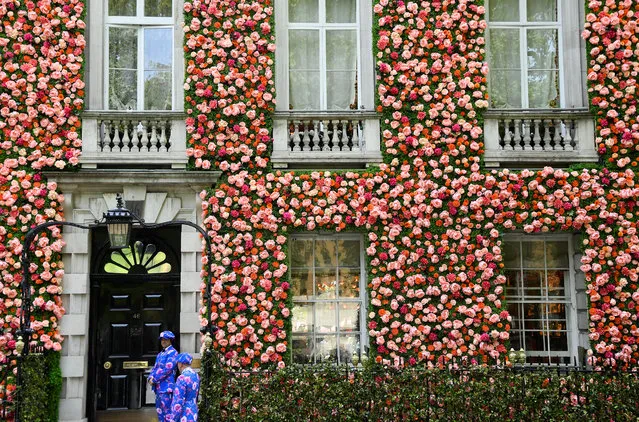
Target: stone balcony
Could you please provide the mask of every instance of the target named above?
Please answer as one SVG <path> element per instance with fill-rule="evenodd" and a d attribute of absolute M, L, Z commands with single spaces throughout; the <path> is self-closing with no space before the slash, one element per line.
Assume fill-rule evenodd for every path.
<path fill-rule="evenodd" d="M 379 114 L 368 111 L 310 111 L 278 112 L 274 113 L 272 162 L 275 168 L 360 168 L 380 163 L 382 159 L 380 147 L 380 129 Z"/>
<path fill-rule="evenodd" d="M 599 157 L 595 148 L 594 119 L 586 109 L 566 110 L 488 110 L 484 115 L 485 166 L 490 167 L 541 167 L 545 166 L 564 167 L 574 163 L 598 162 Z"/>
<path fill-rule="evenodd" d="M 82 131 L 83 147 L 80 161 L 82 168 L 185 168 L 188 161 L 186 154 L 186 141 L 185 116 L 184 112 L 164 111 L 87 111 L 82 114 Z"/>

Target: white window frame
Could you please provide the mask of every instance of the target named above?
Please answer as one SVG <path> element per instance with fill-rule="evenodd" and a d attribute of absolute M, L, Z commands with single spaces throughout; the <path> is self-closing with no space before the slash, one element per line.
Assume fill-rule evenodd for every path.
<path fill-rule="evenodd" d="M 526 22 L 526 2 L 536 0 L 519 0 L 520 19 L 519 23 L 503 22 L 490 22 L 488 2 L 486 6 L 486 18 L 488 25 L 487 32 L 490 28 L 509 29 L 520 29 L 520 59 L 522 95 L 522 109 L 529 109 L 528 86 L 527 76 L 528 72 L 527 55 L 527 38 L 526 33 L 527 29 L 558 29 L 559 81 L 559 94 L 560 100 L 557 109 L 583 108 L 588 106 L 587 99 L 585 76 L 585 45 L 580 37 L 581 23 L 584 19 L 583 1 L 575 0 L 557 0 L 557 20 L 554 24 L 547 22 Z M 490 50 L 490 43 L 487 36 L 487 49 Z M 490 94 L 490 76 L 489 78 L 488 88 Z"/>
<path fill-rule="evenodd" d="M 184 41 L 182 26 L 183 0 L 172 0 L 172 17 L 143 17 L 143 0 L 137 0 L 136 7 L 137 16 L 108 16 L 108 0 L 89 0 L 89 8 L 87 29 L 88 33 L 88 47 L 87 51 L 88 63 L 85 73 L 87 92 L 87 110 L 109 110 L 108 105 L 109 74 L 108 69 L 108 26 L 125 26 L 131 28 L 169 27 L 173 30 L 172 43 L 172 111 L 183 111 L 184 99 L 184 91 L 182 87 L 184 80 L 184 56 L 182 48 Z M 143 31 L 138 30 L 138 89 L 140 89 L 140 79 L 142 79 L 142 102 L 140 102 L 140 94 L 138 94 L 138 104 L 137 109 L 131 111 L 144 111 L 143 94 L 143 70 L 143 43 L 140 39 L 143 35 Z M 167 110 L 147 110 L 151 112 L 169 111 Z"/>
<path fill-rule="evenodd" d="M 522 306 L 528 303 L 543 304 L 562 303 L 565 305 L 566 319 L 567 354 L 548 350 L 547 353 L 526 351 L 527 357 L 535 356 L 549 359 L 552 357 L 568 357 L 571 365 L 578 361 L 579 334 L 577 308 L 576 273 L 574 262 L 574 244 L 572 234 L 557 233 L 548 235 L 512 234 L 504 235 L 502 243 L 502 255 L 506 254 L 504 243 L 524 242 L 537 241 L 557 241 L 566 242 L 568 246 L 568 276 L 564 283 L 564 295 L 561 300 L 550 300 L 547 289 L 545 296 L 535 296 L 527 300 L 522 292 L 518 296 L 524 299 L 511 299 L 504 284 L 504 293 L 506 304 L 512 304 L 516 303 Z M 523 341 L 525 345 L 525 333 L 521 329 Z M 517 271 L 523 271 L 521 263 Z M 544 271 L 547 271 L 547 265 L 545 261 L 544 266 Z M 550 319 L 546 317 L 546 325 Z M 511 333 L 514 331 L 511 325 Z M 520 308 L 520 316 L 522 311 Z"/>
<path fill-rule="evenodd" d="M 357 23 L 330 23 L 326 24 L 314 23 L 288 23 L 288 0 L 275 0 L 276 51 L 275 55 L 276 77 L 276 111 L 289 111 L 289 40 L 288 33 L 290 29 L 311 29 L 320 31 L 320 88 L 318 92 L 320 96 L 320 110 L 313 111 L 326 111 L 326 64 L 325 33 L 327 29 L 357 29 L 357 47 L 358 53 L 357 64 L 358 104 L 359 110 L 374 110 L 374 81 L 372 47 L 372 5 L 371 0 L 356 0 Z M 325 14 L 325 0 L 318 0 L 319 14 L 319 22 L 323 22 Z M 310 110 L 290 110 L 293 112 Z M 346 112 L 355 110 L 342 110 Z"/>
<path fill-rule="evenodd" d="M 297 300 L 292 296 L 293 306 L 291 310 L 291 315 L 293 314 L 293 310 L 296 303 L 312 304 L 333 303 L 339 304 L 344 303 L 356 303 L 360 304 L 359 320 L 359 331 L 349 332 L 348 335 L 359 335 L 360 339 L 360 356 L 369 354 L 369 339 L 367 325 L 367 289 L 366 266 L 364 238 L 362 235 L 349 233 L 318 234 L 300 233 L 291 235 L 289 242 L 296 240 L 356 240 L 360 242 L 360 250 L 359 254 L 360 260 L 359 298 L 341 298 L 337 295 L 335 299 L 319 300 L 314 298 Z M 291 360 L 293 355 L 293 343 L 296 338 L 304 338 L 308 337 L 314 346 L 316 342 L 316 337 L 323 335 L 316 332 L 316 311 L 314 306 L 313 327 L 311 331 L 306 333 L 301 333 L 291 332 Z M 335 336 L 338 345 L 341 331 L 338 324 L 335 333 L 326 333 L 330 336 Z M 316 354 L 312 354 L 313 364 L 319 363 Z M 337 364 L 342 364 L 340 354 L 337 352 Z M 339 306 L 336 311 L 337 325 L 339 322 Z M 313 274 L 313 284 L 315 287 L 315 274 Z M 335 268 L 339 269 L 339 259 Z M 292 270 L 292 265 L 290 265 L 288 270 Z M 316 265 L 313 262 L 313 271 Z"/>

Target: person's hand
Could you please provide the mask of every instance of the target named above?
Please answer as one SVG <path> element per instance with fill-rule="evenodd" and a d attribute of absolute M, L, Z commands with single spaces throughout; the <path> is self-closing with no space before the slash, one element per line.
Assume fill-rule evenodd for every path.
<path fill-rule="evenodd" d="M 148 383 L 151 385 L 155 384 L 154 383 L 154 381 L 152 377 L 149 377 L 148 379 Z"/>

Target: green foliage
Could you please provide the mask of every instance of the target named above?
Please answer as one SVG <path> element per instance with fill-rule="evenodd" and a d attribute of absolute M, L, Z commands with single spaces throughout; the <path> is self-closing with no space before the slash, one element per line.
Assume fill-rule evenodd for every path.
<path fill-rule="evenodd" d="M 33 353 L 27 356 L 22 364 L 22 371 L 23 377 L 21 417 L 22 420 L 32 422 L 49 422 L 58 420 L 58 410 L 62 381 L 62 377 L 59 364 L 60 360 L 60 353 L 48 351 L 42 354 L 38 353 Z"/>
<path fill-rule="evenodd" d="M 231 373 L 223 369 L 209 352 L 209 359 L 203 362 L 214 376 L 202 386 L 203 401 L 201 405 L 200 416 L 203 421 L 401 421 L 427 420 L 432 421 L 501 421 L 505 420 L 528 421 L 636 421 L 639 414 L 639 378 L 637 373 L 601 373 L 553 370 L 549 368 L 531 370 L 476 367 L 453 371 L 442 369 L 427 370 L 423 369 L 393 370 L 372 365 L 358 370 L 344 366 L 292 366 L 279 371 Z"/>

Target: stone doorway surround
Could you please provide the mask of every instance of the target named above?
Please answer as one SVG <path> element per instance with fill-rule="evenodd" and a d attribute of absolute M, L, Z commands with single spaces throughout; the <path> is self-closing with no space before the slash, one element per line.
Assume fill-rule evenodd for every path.
<path fill-rule="evenodd" d="M 102 213 L 116 206 L 116 194 L 120 192 L 148 224 L 173 220 L 187 220 L 201 225 L 201 207 L 200 192 L 216 183 L 220 173 L 214 172 L 163 170 L 82 170 L 78 172 L 45 172 L 46 179 L 58 183 L 58 189 L 64 196 L 64 214 L 66 220 L 89 225 L 102 217 Z M 61 422 L 86 422 L 88 401 L 87 392 L 88 357 L 89 348 L 90 282 L 91 264 L 90 231 L 65 226 L 63 236 L 66 245 L 62 251 L 65 273 L 62 284 L 63 289 L 62 298 L 66 313 L 60 323 L 61 334 L 65 337 L 61 353 L 61 368 L 63 380 L 59 416 Z M 184 226 L 181 231 L 180 314 L 180 342 L 182 351 L 191 353 L 198 359 L 200 346 L 199 323 L 200 278 L 202 241 L 194 229 Z"/>

